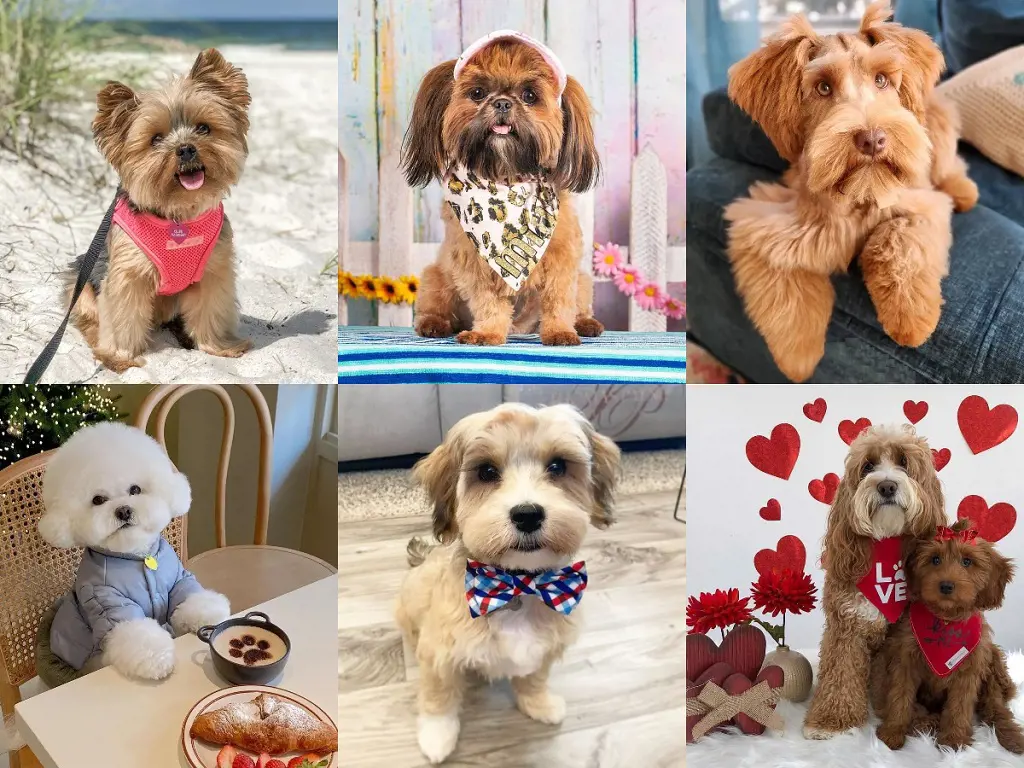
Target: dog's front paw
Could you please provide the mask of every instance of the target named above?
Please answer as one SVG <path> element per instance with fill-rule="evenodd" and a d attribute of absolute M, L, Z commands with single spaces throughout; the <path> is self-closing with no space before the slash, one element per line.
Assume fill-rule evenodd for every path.
<path fill-rule="evenodd" d="M 571 329 L 557 329 L 559 330 L 548 331 L 542 330 L 540 336 L 541 341 L 543 345 L 554 346 L 571 346 L 580 345 L 581 341 L 580 337 L 576 331 Z"/>
<path fill-rule="evenodd" d="M 906 739 L 906 735 L 905 730 L 889 726 L 883 722 L 876 730 L 876 736 L 892 750 L 899 750 L 904 746 Z"/>
<path fill-rule="evenodd" d="M 516 700 L 518 709 L 528 717 L 539 722 L 554 725 L 560 724 L 564 719 L 566 712 L 566 704 L 564 698 L 545 690 L 539 693 L 518 695 Z"/>
<path fill-rule="evenodd" d="M 127 621 L 117 624 L 108 632 L 103 641 L 102 661 L 104 665 L 114 666 L 125 677 L 153 680 L 161 680 L 167 677 L 174 671 L 175 661 L 174 643 L 171 636 L 161 625 L 150 618 Z"/>
<path fill-rule="evenodd" d="M 215 356 L 229 358 L 239 358 L 253 347 L 251 339 L 235 339 L 233 340 L 217 340 L 213 342 L 201 343 L 198 345 L 200 350 L 208 354 Z"/>
<path fill-rule="evenodd" d="M 433 764 L 441 763 L 453 752 L 457 743 L 460 727 L 459 715 L 455 712 L 438 715 L 420 714 L 418 720 L 417 735 L 420 748 L 424 756 Z"/>
<path fill-rule="evenodd" d="M 457 339 L 458 343 L 483 346 L 497 346 L 505 343 L 506 337 L 500 334 L 494 333 L 488 333 L 470 330 L 459 332 Z"/>
<path fill-rule="evenodd" d="M 974 740 L 973 735 L 973 727 L 968 728 L 958 728 L 940 729 L 936 739 L 938 745 L 950 747 L 956 750 L 972 745 Z"/>
<path fill-rule="evenodd" d="M 596 318 L 590 317 L 583 317 L 577 319 L 574 326 L 577 333 L 582 337 L 588 337 L 592 338 L 600 336 L 605 330 L 603 324 L 599 322 Z"/>
<path fill-rule="evenodd" d="M 454 330 L 451 322 L 447 319 L 437 315 L 428 315 L 418 315 L 415 326 L 416 333 L 420 336 L 430 338 L 446 338 L 454 335 Z"/>
<path fill-rule="evenodd" d="M 175 610 L 169 619 L 176 636 L 187 634 L 197 631 L 202 626 L 218 624 L 226 619 L 231 613 L 229 600 L 223 595 L 214 591 L 205 590 L 195 593 L 186 598 Z"/>
<path fill-rule="evenodd" d="M 121 374 L 133 367 L 143 367 L 146 363 L 145 357 L 137 356 L 133 356 L 117 353 L 96 352 L 96 356 L 100 363 L 110 370 L 116 373 Z"/>

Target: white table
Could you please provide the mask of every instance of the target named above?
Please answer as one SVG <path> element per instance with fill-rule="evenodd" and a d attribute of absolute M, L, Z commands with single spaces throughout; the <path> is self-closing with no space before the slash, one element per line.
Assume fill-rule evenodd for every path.
<path fill-rule="evenodd" d="M 212 668 L 208 647 L 193 634 L 176 639 L 177 664 L 173 675 L 161 682 L 130 681 L 109 667 L 19 703 L 15 709 L 18 729 L 45 768 L 180 768 L 187 765 L 179 747 L 182 724 L 193 705 L 212 691 L 230 686 Z M 263 611 L 290 636 L 293 648 L 281 679 L 273 684 L 305 696 L 335 718 L 338 706 L 337 643 L 337 577 L 333 575 L 250 609 Z"/>

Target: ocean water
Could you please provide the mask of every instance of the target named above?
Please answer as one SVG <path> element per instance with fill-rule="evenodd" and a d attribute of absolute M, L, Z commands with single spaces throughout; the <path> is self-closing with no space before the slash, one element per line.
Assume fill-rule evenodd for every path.
<path fill-rule="evenodd" d="M 192 45 L 205 47 L 229 44 L 272 45 L 294 50 L 318 50 L 329 51 L 338 49 L 338 34 L 337 19 L 287 21 L 275 20 L 251 20 L 201 21 L 167 20 L 141 21 L 134 20 L 112 21 L 84 21 L 94 34 L 115 36 L 130 47 L 133 38 L 150 37 L 172 38 L 184 41 Z M 141 42 L 140 47 L 150 47 Z"/>

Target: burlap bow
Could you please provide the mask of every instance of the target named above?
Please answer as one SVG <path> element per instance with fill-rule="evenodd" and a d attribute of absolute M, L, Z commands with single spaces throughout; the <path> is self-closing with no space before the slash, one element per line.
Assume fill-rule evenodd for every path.
<path fill-rule="evenodd" d="M 765 680 L 744 692 L 736 695 L 729 695 L 723 689 L 713 682 L 706 683 L 701 693 L 695 698 L 687 699 L 687 716 L 705 715 L 693 728 L 692 733 L 694 742 L 716 726 L 731 720 L 738 714 L 745 714 L 760 724 L 776 730 L 781 730 L 784 726 L 784 721 L 773 708 L 779 701 L 778 689 L 772 689 L 769 683 Z"/>

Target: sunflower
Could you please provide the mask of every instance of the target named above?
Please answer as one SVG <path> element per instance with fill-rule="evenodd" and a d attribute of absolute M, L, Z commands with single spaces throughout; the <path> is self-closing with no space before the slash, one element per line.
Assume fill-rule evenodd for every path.
<path fill-rule="evenodd" d="M 415 303 L 419 288 L 419 279 L 414 275 L 404 275 L 399 278 L 399 290 L 401 298 L 400 300 L 411 305 Z"/>
<path fill-rule="evenodd" d="M 392 278 L 385 276 L 374 278 L 376 298 L 384 303 L 393 304 L 400 303 L 398 283 Z"/>
<path fill-rule="evenodd" d="M 359 290 L 359 284 L 357 278 L 346 270 L 339 272 L 339 291 L 343 296 L 356 297 L 360 295 Z"/>
<path fill-rule="evenodd" d="M 356 295 L 361 298 L 372 300 L 376 298 L 376 288 L 374 278 L 369 275 L 361 275 L 354 278 L 357 288 Z"/>

